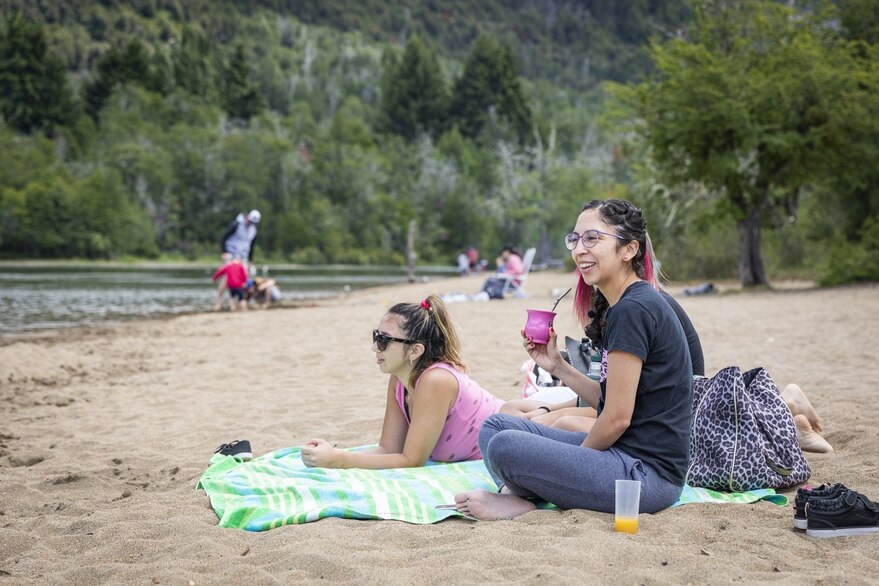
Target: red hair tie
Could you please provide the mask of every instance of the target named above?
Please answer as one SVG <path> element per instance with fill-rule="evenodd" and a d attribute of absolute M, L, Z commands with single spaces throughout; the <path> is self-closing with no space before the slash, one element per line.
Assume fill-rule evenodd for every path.
<path fill-rule="evenodd" d="M 421 305 L 424 309 L 429 310 L 431 309 L 431 306 L 427 299 L 425 299 L 421 301 Z"/>

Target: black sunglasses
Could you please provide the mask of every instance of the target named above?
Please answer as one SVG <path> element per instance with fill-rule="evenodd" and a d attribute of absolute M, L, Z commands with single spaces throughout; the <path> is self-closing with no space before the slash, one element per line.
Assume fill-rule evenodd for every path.
<path fill-rule="evenodd" d="M 372 340 L 376 345 L 379 351 L 385 351 L 389 342 L 398 342 L 406 344 L 412 344 L 416 342 L 412 340 L 398 338 L 389 336 L 381 332 L 377 329 L 373 329 L 372 334 Z"/>

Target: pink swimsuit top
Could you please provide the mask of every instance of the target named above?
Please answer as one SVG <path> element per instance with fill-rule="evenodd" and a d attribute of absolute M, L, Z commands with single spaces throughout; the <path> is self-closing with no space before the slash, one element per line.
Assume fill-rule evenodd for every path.
<path fill-rule="evenodd" d="M 498 412 L 504 402 L 484 389 L 466 374 L 445 363 L 436 363 L 427 368 L 425 372 L 434 368 L 441 368 L 451 373 L 458 381 L 458 396 L 453 406 L 449 411 L 440 437 L 429 458 L 435 461 L 448 462 L 482 459 L 478 444 L 479 428 L 487 417 Z M 405 402 L 405 388 L 402 382 L 398 380 L 395 391 L 396 399 L 408 423 L 409 421 Z"/>

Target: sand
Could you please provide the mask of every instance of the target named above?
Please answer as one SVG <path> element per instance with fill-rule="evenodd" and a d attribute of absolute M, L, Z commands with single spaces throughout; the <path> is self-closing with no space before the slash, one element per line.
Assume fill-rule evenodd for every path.
<path fill-rule="evenodd" d="M 763 503 L 748 505 L 690 505 L 643 517 L 638 535 L 615 534 L 611 515 L 578 510 L 532 512 L 510 521 L 480 522 L 452 519 L 428 527 L 389 521 L 326 520 L 259 533 L 220 528 L 204 494 L 194 488 L 214 449 L 223 442 L 247 437 L 258 454 L 320 436 L 348 447 L 378 440 L 387 381 L 374 364 L 369 335 L 388 305 L 401 300 L 418 300 L 430 292 L 477 291 L 480 278 L 438 281 L 363 291 L 302 307 L 235 314 L 209 313 L 127 323 L 116 326 L 0 339 L 0 585 L 26 583 L 79 584 L 123 583 L 206 584 L 323 582 L 336 583 L 621 583 L 875 583 L 879 574 L 879 534 L 818 541 L 792 529 L 792 508 Z M 684 297 L 673 288 L 701 335 L 709 374 L 727 365 L 765 366 L 779 385 L 799 382 L 817 408 L 835 453 L 808 456 L 814 472 L 811 483 L 842 482 L 879 500 L 879 409 L 876 404 L 876 344 L 879 333 L 879 286 L 814 289 L 800 284 L 777 291 Z M 570 274 L 534 272 L 527 283 L 530 298 L 451 304 L 472 376 L 505 400 L 520 396 L 524 355 L 518 335 L 527 307 L 549 308 L 553 291 L 569 287 Z M 568 298 L 560 305 L 556 331 L 577 336 Z"/>

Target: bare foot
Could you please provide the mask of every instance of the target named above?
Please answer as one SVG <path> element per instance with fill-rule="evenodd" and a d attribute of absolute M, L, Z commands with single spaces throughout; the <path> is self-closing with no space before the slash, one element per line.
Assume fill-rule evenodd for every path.
<path fill-rule="evenodd" d="M 794 384 L 790 384 L 785 387 L 781 394 L 785 402 L 793 415 L 804 415 L 810 424 L 810 428 L 817 432 L 823 432 L 823 427 L 820 418 L 811 403 L 798 385 Z"/>
<path fill-rule="evenodd" d="M 501 494 L 480 490 L 458 493 L 455 497 L 455 501 L 458 506 L 457 511 L 480 520 L 488 520 L 509 519 L 538 508 L 534 503 L 511 494 Z"/>
<path fill-rule="evenodd" d="M 820 453 L 829 453 L 833 451 L 832 446 L 821 436 L 815 431 L 806 416 L 802 414 L 797 414 L 793 417 L 796 428 L 796 435 L 801 448 L 804 451 Z"/>

